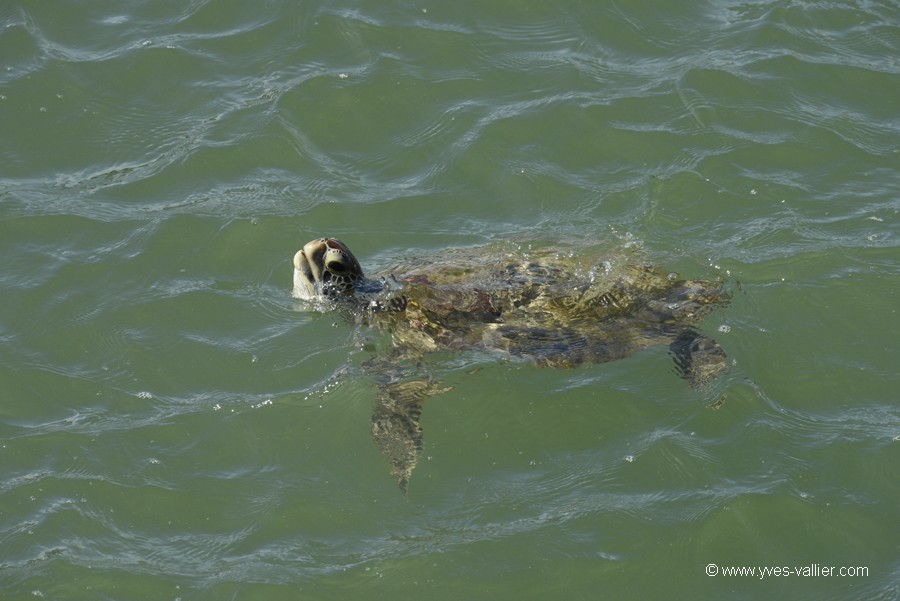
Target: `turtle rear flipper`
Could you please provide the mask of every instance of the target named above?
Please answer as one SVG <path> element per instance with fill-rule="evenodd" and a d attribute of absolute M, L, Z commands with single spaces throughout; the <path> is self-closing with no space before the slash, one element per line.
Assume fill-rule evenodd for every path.
<path fill-rule="evenodd" d="M 721 373 L 727 369 L 726 359 L 727 355 L 718 342 L 692 329 L 688 329 L 682 332 L 670 345 L 670 350 L 673 355 L 677 371 L 693 388 L 699 387 L 713 380 Z"/>

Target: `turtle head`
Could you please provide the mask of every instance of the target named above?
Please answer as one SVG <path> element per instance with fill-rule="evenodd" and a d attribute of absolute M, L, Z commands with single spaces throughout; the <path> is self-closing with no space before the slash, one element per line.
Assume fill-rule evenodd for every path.
<path fill-rule="evenodd" d="M 293 257 L 294 271 L 294 286 L 292 294 L 297 298 L 313 299 L 318 297 L 335 298 L 353 295 L 356 283 L 364 277 L 360 264 L 345 244 L 334 238 L 319 238 L 309 242 Z"/>

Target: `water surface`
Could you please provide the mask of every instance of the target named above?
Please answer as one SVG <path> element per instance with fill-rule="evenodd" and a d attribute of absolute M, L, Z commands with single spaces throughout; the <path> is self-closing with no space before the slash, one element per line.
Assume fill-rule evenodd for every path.
<path fill-rule="evenodd" d="M 472 599 L 575 598 L 899 599 L 900 595 L 900 417 L 897 373 L 900 178 L 900 9 L 889 1 L 555 2 L 156 2 L 44 3 L 12 0 L 0 9 L 0 348 L 0 591 L 9 599 Z M 664 347 L 605 365 L 555 371 L 470 357 L 437 357 L 428 369 L 454 389 L 426 404 L 426 448 L 406 499 L 398 492 L 368 431 L 375 387 L 359 367 L 369 357 L 352 325 L 333 315 L 303 311 L 290 296 L 290 257 L 310 237 L 341 237 L 372 271 L 417 254 L 493 241 L 635 240 L 668 269 L 690 277 L 725 277 L 736 297 L 704 324 L 729 352 L 731 371 L 708 391 L 692 391 L 676 376 Z M 864 567 L 854 576 L 706 576 L 707 566 Z"/>

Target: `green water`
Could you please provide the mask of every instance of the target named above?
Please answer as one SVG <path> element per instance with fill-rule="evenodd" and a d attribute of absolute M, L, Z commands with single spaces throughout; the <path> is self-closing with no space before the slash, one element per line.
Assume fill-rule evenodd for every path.
<path fill-rule="evenodd" d="M 50 2 L 6 0 L 0 5 L 0 598 L 6 599 L 493 599 L 900 599 L 900 427 L 897 312 L 900 275 L 900 7 L 893 1 L 461 1 L 456 2 L 184 1 Z M 736 295 L 731 306 L 710 316 L 703 327 L 727 349 L 732 369 L 710 390 L 692 391 L 675 375 L 664 347 L 613 363 L 563 371 L 443 354 L 427 366 L 451 391 L 427 402 L 423 418 L 427 446 L 404 499 L 368 431 L 375 386 L 361 371 L 360 333 L 335 316 L 306 310 L 290 297 L 290 257 L 308 238 L 338 235 L 374 270 L 415 254 L 495 240 L 639 240 L 667 268 L 691 277 L 726 277 Z M 833 575 L 733 576 L 727 567 L 800 568 L 833 566 Z"/>

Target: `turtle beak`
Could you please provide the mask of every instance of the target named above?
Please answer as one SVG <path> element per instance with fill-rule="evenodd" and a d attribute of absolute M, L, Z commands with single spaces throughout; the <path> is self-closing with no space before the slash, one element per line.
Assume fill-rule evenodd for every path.
<path fill-rule="evenodd" d="M 294 268 L 293 279 L 294 287 L 291 295 L 296 298 L 311 299 L 317 295 L 316 286 L 317 276 L 313 270 L 313 266 L 308 259 L 303 249 L 301 249 L 294 255 L 293 262 Z"/>

